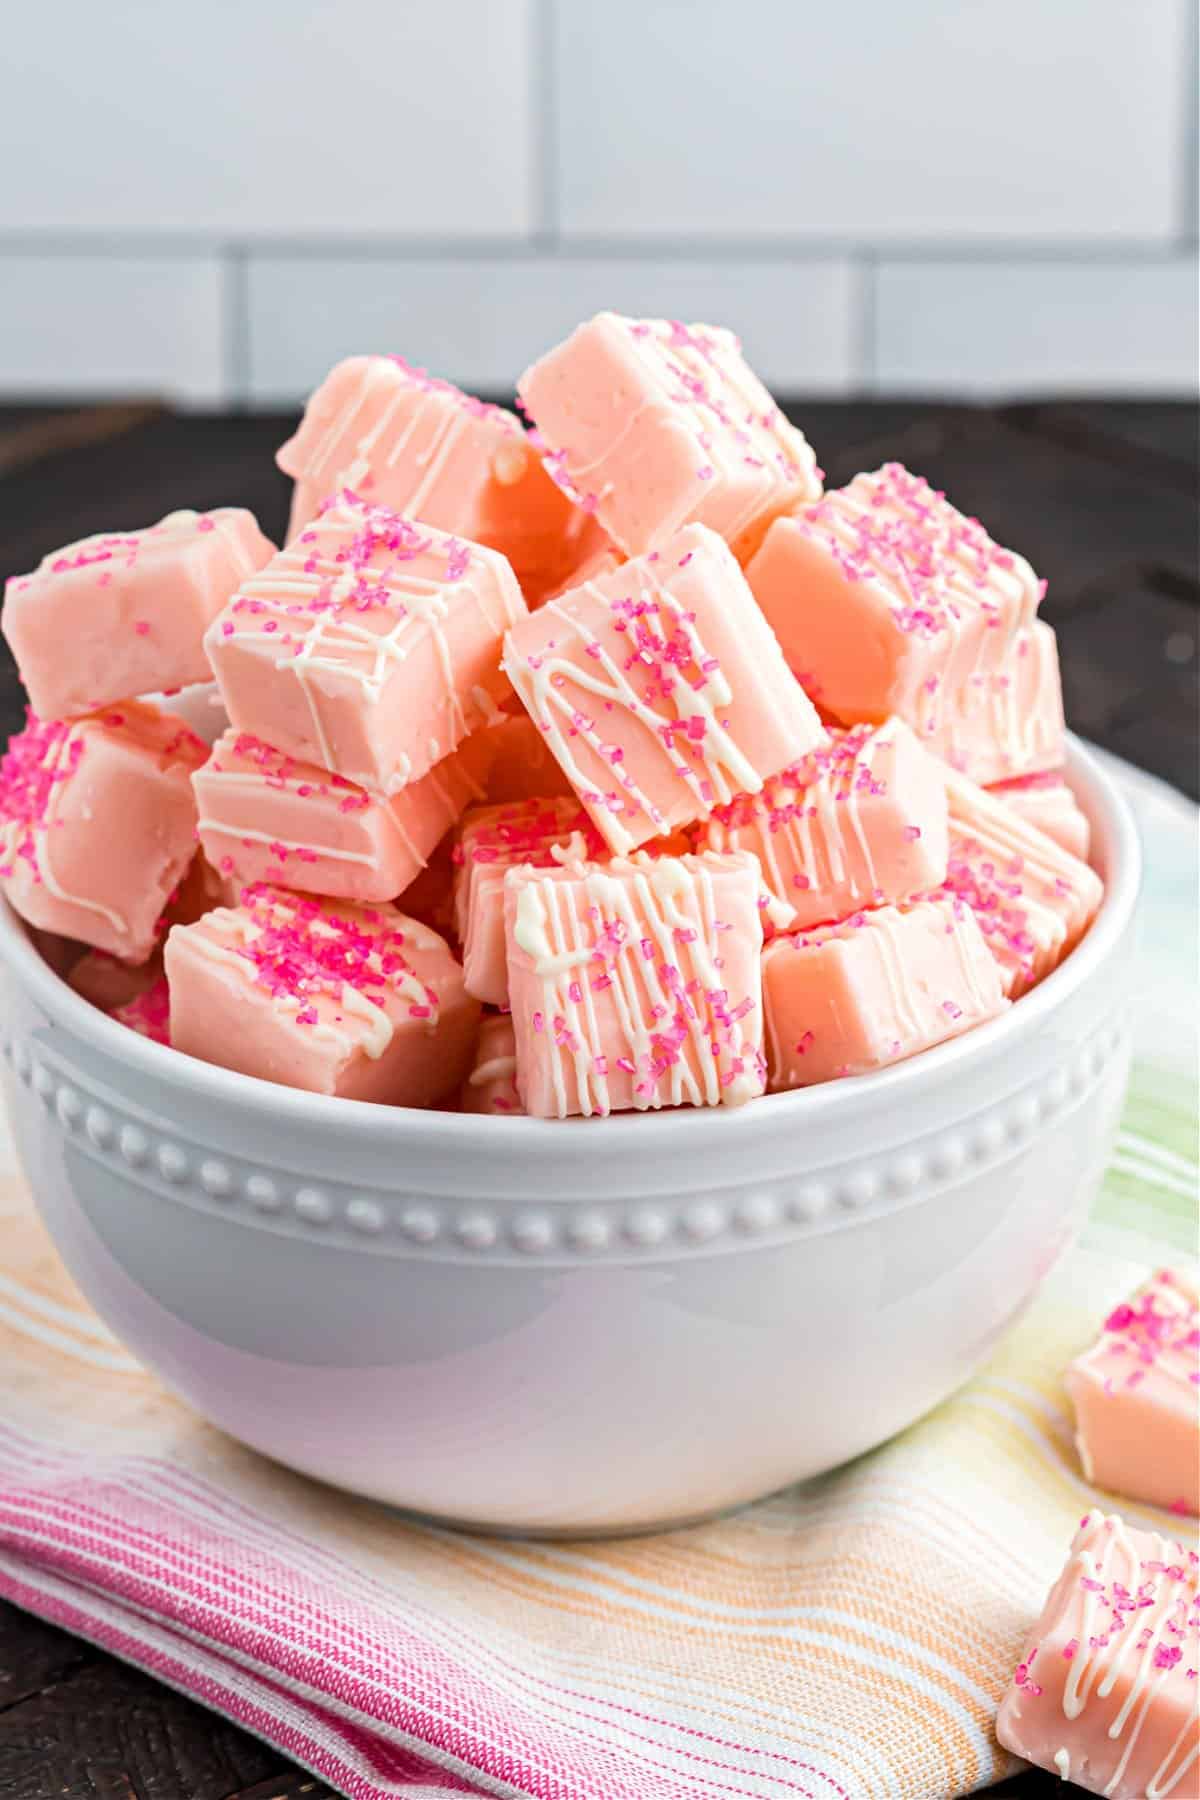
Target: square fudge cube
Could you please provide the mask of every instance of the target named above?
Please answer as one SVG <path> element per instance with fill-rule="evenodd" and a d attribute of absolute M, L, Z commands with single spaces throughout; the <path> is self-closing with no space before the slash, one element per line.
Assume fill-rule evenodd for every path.
<path fill-rule="evenodd" d="M 759 870 L 747 854 L 651 858 L 643 853 L 602 867 L 583 865 L 546 870 L 517 867 L 505 879 L 505 923 L 511 1009 L 516 1044 L 518 1089 L 525 1112 L 538 1117 L 588 1116 L 682 1105 L 739 1105 L 763 1092 Z"/>
<path fill-rule="evenodd" d="M 996 1727 L 999 1744 L 1028 1761 L 1109 1800 L 1189 1800 L 1199 1792 L 1200 1731 L 1197 1685 L 1200 1662 L 1200 1603 L 1197 1596 L 1197 1552 L 1167 1537 L 1127 1527 L 1120 1519 L 1094 1511 L 1083 1517 L 1063 1570 L 1050 1593 L 1000 1707 Z"/>
<path fill-rule="evenodd" d="M 146 529 L 95 536 L 48 554 L 32 574 L 11 578 L 6 587 L 2 624 L 35 713 L 46 720 L 73 718 L 137 696 L 209 681 L 210 669 L 203 643 L 205 631 L 242 581 L 276 554 L 248 511 L 224 507 L 211 512 L 178 511 Z"/>
<path fill-rule="evenodd" d="M 944 901 L 903 908 L 881 907 L 836 924 L 774 939 L 763 955 L 763 988 L 770 1089 L 782 1091 L 882 1068 L 940 1044 L 1001 1013 L 1006 1007 L 999 971 L 971 914 Z"/>
<path fill-rule="evenodd" d="M 208 861 L 224 876 L 242 885 L 265 880 L 280 886 L 365 903 L 396 899 L 426 867 L 440 840 L 471 803 L 483 800 L 491 732 L 478 732 L 428 772 L 387 799 L 312 764 L 300 762 L 247 733 L 229 731 L 193 779 L 199 811 L 198 832 Z"/>
<path fill-rule="evenodd" d="M 0 764 L 0 883 L 14 909 L 31 924 L 107 952 L 127 963 L 143 964 L 155 948 L 161 914 L 190 865 L 195 848 L 196 811 L 190 776 L 209 754 L 206 746 L 177 718 L 135 701 L 83 719 L 46 724 L 34 719 L 12 739 Z"/>
<path fill-rule="evenodd" d="M 473 1066 L 459 1095 L 460 1111 L 498 1116 L 521 1116 L 523 1110 L 516 1084 L 516 1040 L 511 1016 L 501 1013 L 486 1015 L 482 1020 Z"/>
<path fill-rule="evenodd" d="M 1002 971 L 1006 992 L 1014 999 L 1045 977 L 1080 940 L 1098 909 L 1104 891 L 1101 879 L 1092 869 L 994 795 L 954 772 L 946 771 L 950 827 L 950 854 L 946 881 L 928 897 L 951 899 L 972 910 Z"/>
<path fill-rule="evenodd" d="M 504 668 L 564 772 L 611 848 L 620 855 L 699 818 L 743 792 L 758 792 L 765 780 L 826 740 L 814 707 L 791 675 L 726 543 L 704 525 L 693 525 L 648 554 L 543 606 L 514 627 L 505 639 Z"/>
<path fill-rule="evenodd" d="M 789 931 L 838 920 L 855 911 L 898 901 L 946 878 L 949 852 L 944 766 L 922 749 L 904 722 L 892 719 L 883 725 L 831 730 L 829 744 L 812 751 L 778 776 L 768 778 L 759 794 L 743 795 L 716 809 L 702 829 L 706 846 L 717 851 L 740 849 L 754 853 L 761 863 L 768 902 L 767 917 L 774 929 Z"/>
<path fill-rule="evenodd" d="M 1062 702 L 1054 634 L 1034 617 L 1044 588 L 1025 559 L 993 542 L 979 522 L 966 518 L 924 480 L 892 462 L 776 522 L 747 569 L 747 578 L 793 669 L 817 704 L 842 723 L 879 722 L 894 713 L 904 718 L 927 747 L 981 783 L 1059 765 L 1063 757 Z"/>
<path fill-rule="evenodd" d="M 1079 1456 L 1087 1479 L 1104 1489 L 1184 1514 L 1200 1514 L 1200 1299 L 1195 1281 L 1181 1273 L 1161 1269 L 1126 1302 L 1112 1309 L 1095 1344 L 1071 1364 L 1064 1379 L 1075 1410 Z"/>
<path fill-rule="evenodd" d="M 289 532 L 291 538 L 316 516 L 324 500 L 349 488 L 370 502 L 496 550 L 508 558 L 522 586 L 533 594 L 564 577 L 578 555 L 589 521 L 551 479 L 537 449 L 517 417 L 391 355 L 365 355 L 339 361 L 312 395 L 296 433 L 278 450 L 277 464 L 296 481 Z"/>
<path fill-rule="evenodd" d="M 243 891 L 238 907 L 213 911 L 195 924 L 170 931 L 164 956 L 170 992 L 170 1036 L 173 1047 L 204 1060 L 279 1084 L 318 1093 L 416 1107 L 428 1106 L 457 1089 L 471 1065 L 479 1015 L 479 1005 L 465 993 L 460 967 L 441 937 L 388 904 L 373 908 L 309 898 L 261 883 Z"/>
<path fill-rule="evenodd" d="M 233 728 L 265 739 L 281 751 L 388 797 L 428 772 L 496 711 L 495 697 L 508 689 L 496 670 L 503 634 L 526 610 L 512 569 L 501 555 L 345 494 L 327 508 L 238 592 L 207 633 L 207 646 Z"/>
<path fill-rule="evenodd" d="M 1060 771 L 1052 770 L 1019 777 L 991 785 L 988 790 L 1020 816 L 1044 832 L 1070 854 L 1082 861 L 1087 861 L 1090 845 L 1090 823 Z"/>
<path fill-rule="evenodd" d="M 799 503 L 816 499 L 821 490 L 814 454 L 801 432 L 791 425 L 746 363 L 737 337 L 725 328 L 601 312 L 529 368 L 517 383 L 521 402 L 551 450 L 547 465 L 574 498 L 595 514 L 612 539 L 630 556 L 661 547 L 687 523 L 703 523 L 725 537 L 741 560 L 752 551 L 773 517 Z"/>
<path fill-rule="evenodd" d="M 504 917 L 504 877 L 509 868 L 524 865 L 543 869 L 565 862 L 606 860 L 607 848 L 577 798 L 549 798 L 520 804 L 475 808 L 464 817 L 455 849 L 455 926 L 462 951 L 466 990 L 493 1007 L 508 1004 Z"/>

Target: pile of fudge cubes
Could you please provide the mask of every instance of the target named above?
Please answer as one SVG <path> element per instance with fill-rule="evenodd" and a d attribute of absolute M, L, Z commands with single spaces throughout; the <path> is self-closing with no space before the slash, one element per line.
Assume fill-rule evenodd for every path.
<path fill-rule="evenodd" d="M 1088 862 L 1088 824 L 1063 778 L 1064 728 L 1054 635 L 1036 614 L 1045 583 L 918 475 L 891 463 L 826 493 L 813 455 L 720 328 L 600 314 L 534 365 L 518 385 L 528 424 L 390 356 L 354 357 L 331 370 L 278 459 L 296 482 L 287 544 L 277 551 L 243 509 L 189 512 L 67 546 L 8 584 L 1 623 L 29 693 L 30 717 L 0 763 L 0 884 L 47 959 L 86 1000 L 157 1043 L 255 1077 L 346 1099 L 550 1118 L 727 1103 L 882 1069 L 992 1020 L 1053 970 L 1089 927 L 1103 890 Z M 1003 1745 L 1116 1800 L 1200 1793 L 1198 1554 L 1169 1537 L 1090 1510 L 1023 1653 L 996 1722 Z M 1150 1505 L 1194 1515 L 1200 1505 L 1200 1309 L 1191 1278 L 1163 1270 L 1113 1313 L 1067 1374 L 1084 1477 Z"/>
<path fill-rule="evenodd" d="M 296 483 L 286 544 L 277 550 L 244 509 L 187 512 L 69 545 L 7 584 L 2 624 L 29 695 L 30 716 L 0 764 L 0 884 L 71 985 L 122 1023 L 183 1053 L 277 1083 L 352 1099 L 549 1118 L 726 1103 L 877 1070 L 990 1021 L 1053 970 L 1088 928 L 1103 888 L 1087 861 L 1088 826 L 1061 774 L 1065 736 L 1054 633 L 1037 615 L 1044 582 L 918 475 L 893 462 L 826 492 L 811 448 L 751 371 L 729 330 L 600 313 L 532 366 L 517 385 L 527 423 L 389 355 L 351 357 L 329 372 L 277 460 Z"/>

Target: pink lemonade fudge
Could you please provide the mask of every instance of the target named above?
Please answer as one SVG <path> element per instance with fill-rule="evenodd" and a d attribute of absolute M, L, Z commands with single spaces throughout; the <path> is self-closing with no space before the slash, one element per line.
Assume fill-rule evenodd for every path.
<path fill-rule="evenodd" d="M 1106 1490 L 1183 1514 L 1200 1514 L 1200 1300 L 1194 1280 L 1181 1273 L 1162 1269 L 1132 1296 L 1109 1313 L 1097 1342 L 1071 1364 L 1064 1379 L 1075 1410 L 1079 1456 L 1087 1479 Z"/>
<path fill-rule="evenodd" d="M 1086 861 L 1090 846 L 1090 824 L 1062 775 L 1056 771 L 1045 771 L 994 784 L 989 790 L 1019 815 L 1054 839 L 1064 849 L 1079 860 Z"/>
<path fill-rule="evenodd" d="M 310 398 L 298 430 L 277 452 L 278 465 L 296 481 L 289 532 L 291 538 L 316 516 L 323 501 L 349 487 L 368 501 L 502 553 L 532 598 L 549 583 L 562 579 L 578 556 L 588 521 L 551 479 L 534 444 L 514 414 L 485 403 L 393 355 L 359 355 L 336 364 Z"/>
<path fill-rule="evenodd" d="M 505 925 L 518 1089 L 525 1112 L 538 1117 L 588 1116 L 682 1105 L 739 1105 L 763 1093 L 759 870 L 747 853 L 653 858 L 643 853 L 602 866 L 576 865 L 553 869 L 512 868 L 505 878 Z"/>
<path fill-rule="evenodd" d="M 479 725 L 497 714 L 496 699 L 508 689 L 497 668 L 503 632 L 527 613 L 515 577 L 503 556 L 345 493 L 311 521 L 264 569 L 244 583 L 208 632 L 206 643 L 233 728 L 268 741 L 281 751 L 389 797 L 439 764 Z"/>
<path fill-rule="evenodd" d="M 884 906 L 808 932 L 775 938 L 763 956 L 763 988 L 770 1089 L 781 1091 L 882 1068 L 940 1044 L 998 1015 L 1006 1006 L 999 970 L 971 913 L 946 902 L 923 902 L 904 908 Z"/>
<path fill-rule="evenodd" d="M 211 512 L 178 511 L 147 529 L 94 536 L 47 555 L 35 572 L 7 582 L 2 623 L 35 714 L 48 721 L 78 717 L 132 697 L 209 681 L 210 670 L 203 642 L 205 631 L 243 580 L 262 567 L 276 552 L 247 510 L 225 507 Z"/>
<path fill-rule="evenodd" d="M 217 909 L 193 925 L 171 930 L 164 955 L 170 992 L 170 1036 L 173 1047 L 198 1058 L 274 1082 L 318 1093 L 417 1107 L 430 1105 L 457 1088 L 471 1066 L 480 1007 L 465 991 L 461 969 L 442 938 L 389 905 L 367 908 L 310 898 L 260 884 L 244 890 L 237 908 Z"/>
<path fill-rule="evenodd" d="M 1161 1535 L 1129 1528 L 1119 1518 L 1092 1511 L 1082 1519 L 1065 1566 L 1050 1593 L 998 1712 L 996 1730 L 1000 1745 L 1028 1761 L 1109 1800 L 1193 1800 L 1200 1791 L 1200 1712 L 1196 1698 L 1200 1667 L 1200 1609 L 1197 1552 Z"/>
<path fill-rule="evenodd" d="M 826 741 L 824 727 L 787 666 L 726 543 L 705 525 L 690 525 L 661 547 L 543 606 L 512 629 L 505 640 L 504 668 L 564 772 L 611 848 L 620 855 L 703 816 L 739 793 L 757 793 L 765 780 Z"/>
<path fill-rule="evenodd" d="M 212 866 L 241 885 L 266 880 L 280 886 L 365 903 L 396 899 L 426 866 L 440 840 L 470 804 L 484 800 L 491 732 L 478 732 L 428 772 L 386 799 L 311 764 L 300 762 L 247 733 L 229 731 L 194 778 L 201 844 Z"/>
<path fill-rule="evenodd" d="M 460 1093 L 460 1111 L 496 1115 L 520 1116 L 523 1111 L 516 1084 L 516 1040 L 511 1016 L 501 1013 L 484 1016 L 480 1029 L 474 1064 Z"/>
<path fill-rule="evenodd" d="M 720 533 L 742 559 L 756 545 L 770 520 L 794 505 L 816 499 L 822 489 L 813 453 L 802 433 L 791 425 L 745 362 L 738 338 L 725 328 L 653 319 L 637 320 L 602 311 L 528 368 L 517 384 L 522 405 L 551 450 L 546 463 L 570 495 L 595 515 L 617 545 L 631 556 L 662 547 L 687 523 L 701 523 Z"/>
<path fill-rule="evenodd" d="M 575 792 L 547 746 L 545 737 L 528 714 L 521 711 L 489 727 L 486 733 L 490 755 L 486 787 L 488 802 L 500 804 L 560 796 L 571 796 Z"/>
<path fill-rule="evenodd" d="M 930 897 L 948 897 L 971 908 L 1001 969 L 1007 994 L 1015 998 L 1046 976 L 1083 936 L 1103 898 L 1103 884 L 1096 872 L 990 792 L 951 772 L 946 772 L 950 824 L 950 856 L 946 881 Z"/>
<path fill-rule="evenodd" d="M 494 1007 L 508 1004 L 504 914 L 504 877 L 509 868 L 525 865 L 537 868 L 607 859 L 607 846 L 574 795 L 567 799 L 550 798 L 512 805 L 475 808 L 464 817 L 455 851 L 455 927 L 462 950 L 467 991 Z"/>
<path fill-rule="evenodd" d="M 157 1043 L 170 1047 L 170 996 L 166 978 L 161 973 L 154 982 L 122 1004 L 111 1009 L 111 1016 L 116 1022 Z"/>
<path fill-rule="evenodd" d="M 156 945 L 160 916 L 190 864 L 195 848 L 196 812 L 190 777 L 208 755 L 207 747 L 177 718 L 134 701 L 84 719 L 50 724 L 34 720 L 11 740 L 0 765 L 0 884 L 14 908 L 28 922 L 136 964 L 145 962 Z"/>
<path fill-rule="evenodd" d="M 979 522 L 966 518 L 924 480 L 893 462 L 776 521 L 746 571 L 749 583 L 791 666 L 814 700 L 845 724 L 903 716 L 928 748 L 982 783 L 1059 765 L 1063 756 L 1062 699 L 1054 634 L 1035 617 L 1044 586 L 1024 558 L 994 543 Z"/>
<path fill-rule="evenodd" d="M 864 725 L 831 731 L 829 744 L 813 750 L 781 774 L 767 780 L 758 794 L 742 795 L 715 810 L 702 829 L 707 847 L 717 851 L 740 849 L 753 852 L 760 861 L 769 902 L 766 916 L 774 929 L 797 930 L 841 919 L 858 909 L 898 901 L 945 879 L 949 854 L 945 767 L 925 751 L 902 721 L 893 718 L 881 726 Z"/>

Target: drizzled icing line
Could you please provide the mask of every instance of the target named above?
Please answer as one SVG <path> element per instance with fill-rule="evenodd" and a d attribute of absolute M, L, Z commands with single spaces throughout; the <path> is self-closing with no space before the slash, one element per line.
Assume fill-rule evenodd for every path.
<path fill-rule="evenodd" d="M 608 746 L 596 721 L 583 712 L 569 690 L 573 687 L 606 705 L 620 707 L 643 726 L 659 760 L 665 759 L 690 793 L 688 816 L 697 817 L 742 792 L 758 792 L 763 779 L 718 715 L 734 698 L 727 676 L 696 628 L 695 619 L 646 557 L 627 564 L 622 573 L 632 592 L 612 600 L 592 581 L 577 589 L 571 611 L 563 601 L 549 601 L 541 613 L 554 616 L 587 657 L 590 668 L 553 644 L 538 654 L 522 655 L 511 634 L 506 639 L 503 665 L 528 711 L 545 735 L 552 753 L 616 853 L 628 854 L 648 835 L 662 834 L 670 823 L 627 766 L 628 759 Z M 577 736 L 612 773 L 616 790 L 601 794 L 581 769 L 569 739 Z M 607 614 L 630 648 L 624 667 L 583 615 L 580 599 L 586 599 L 602 620 Z M 630 668 L 646 668 L 659 691 L 664 710 L 648 703 L 630 678 Z M 654 832 L 634 834 L 620 815 L 642 814 Z M 688 552 L 678 566 L 691 561 L 694 552 Z"/>
<path fill-rule="evenodd" d="M 548 1065 L 554 1106 L 559 1118 L 573 1111 L 604 1116 L 613 1109 L 611 1081 L 615 1068 L 629 1078 L 631 1106 L 642 1111 L 668 1105 L 737 1105 L 761 1092 L 766 1074 L 757 1037 L 761 1014 L 756 996 L 734 1003 L 724 988 L 719 936 L 728 925 L 718 918 L 714 873 L 722 864 L 706 858 L 658 859 L 640 855 L 601 868 L 578 868 L 558 877 L 514 869 L 505 880 L 517 895 L 511 941 L 530 959 L 540 997 L 531 1022 Z M 613 1059 L 606 1053 L 604 1024 L 615 1025 L 619 1052 Z M 723 868 L 753 875 L 750 859 L 730 859 Z"/>
<path fill-rule="evenodd" d="M 1198 1554 L 1156 1534 L 1145 1534 L 1153 1556 L 1144 1559 L 1120 1518 L 1090 1512 L 1082 1521 L 1066 1567 L 1047 1606 L 1047 1617 L 1064 1640 L 1060 1653 L 1068 1664 L 1060 1705 L 1064 1719 L 1074 1724 L 1090 1706 L 1113 1697 L 1119 1681 L 1127 1683 L 1125 1694 L 1105 1728 L 1107 1738 L 1123 1750 L 1102 1791 L 1111 1795 L 1123 1780 L 1154 1705 L 1167 1684 L 1188 1683 L 1183 1699 L 1183 1721 L 1149 1779 L 1145 1800 L 1183 1800 L 1182 1781 L 1200 1757 L 1200 1741 L 1188 1749 L 1184 1738 L 1196 1735 L 1196 1685 L 1200 1646 L 1200 1603 L 1197 1596 Z M 1036 1659 L 1054 1653 L 1046 1642 L 1037 1642 L 1019 1665 L 1013 1682 L 1035 1701 L 1043 1694 Z"/>
<path fill-rule="evenodd" d="M 273 668 L 293 674 L 305 696 L 320 763 L 331 769 L 337 762 L 322 713 L 323 676 L 356 689 L 366 705 L 378 704 L 394 671 L 409 660 L 425 635 L 431 640 L 441 678 L 454 743 L 463 740 L 474 722 L 475 701 L 470 718 L 460 695 L 445 625 L 453 608 L 472 604 L 495 639 L 522 614 L 518 589 L 490 579 L 484 551 L 383 508 L 369 505 L 347 489 L 262 570 L 245 582 L 216 625 L 216 642 L 251 644 L 268 650 Z M 413 759 L 402 757 L 383 791 L 394 795 L 413 777 Z M 418 560 L 445 564 L 437 575 L 417 575 L 404 566 Z M 491 587 L 500 605 L 494 611 L 485 593 Z"/>

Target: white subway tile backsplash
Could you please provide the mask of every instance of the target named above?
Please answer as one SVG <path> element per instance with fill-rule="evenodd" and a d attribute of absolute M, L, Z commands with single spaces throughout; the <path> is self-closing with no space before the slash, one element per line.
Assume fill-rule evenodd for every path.
<path fill-rule="evenodd" d="M 883 263 L 878 269 L 875 297 L 875 381 L 880 389 L 906 394 L 968 392 L 982 395 L 1057 392 L 1195 393 L 1197 362 L 1197 263 L 1193 256 L 1160 261 L 1008 261 Z"/>
<path fill-rule="evenodd" d="M 847 261 L 582 260 L 538 257 L 486 260 L 253 256 L 249 260 L 250 396 L 258 404 L 289 402 L 304 396 L 338 357 L 362 351 L 396 351 L 471 389 L 507 393 L 526 364 L 596 310 L 608 308 L 640 315 L 675 316 L 731 325 L 743 338 L 749 359 L 769 385 L 809 393 L 846 391 L 856 381 L 857 274 Z"/>
<path fill-rule="evenodd" d="M 141 1 L 46 0 L 5 21 L 5 100 L 0 112 L 0 229 L 288 235 L 471 234 L 500 238 L 528 233 L 534 220 L 532 0 L 439 0 L 437 5 L 358 0 L 305 8 L 287 0 L 213 0 L 195 12 Z"/>
<path fill-rule="evenodd" d="M 606 0 L 603 5 L 562 0 L 555 8 L 562 229 L 569 235 L 611 238 L 811 237 L 891 242 L 925 240 L 1160 241 L 1179 228 L 1187 0 L 903 0 L 900 4 L 830 7 L 785 0 Z"/>
<path fill-rule="evenodd" d="M 226 272 L 216 256 L 119 256 L 96 254 L 24 254 L 0 252 L 0 392 L 15 396 L 98 396 L 156 394 L 194 404 L 219 404 L 226 399 L 223 323 Z"/>

